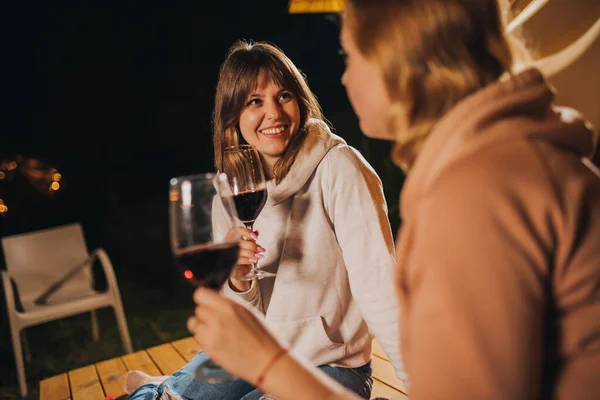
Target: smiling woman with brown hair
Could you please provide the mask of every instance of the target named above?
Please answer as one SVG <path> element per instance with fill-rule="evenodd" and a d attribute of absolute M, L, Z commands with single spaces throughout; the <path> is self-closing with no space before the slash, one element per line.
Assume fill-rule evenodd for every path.
<path fill-rule="evenodd" d="M 298 128 L 306 126 L 311 119 L 324 120 L 320 105 L 299 70 L 283 52 L 275 46 L 265 42 L 251 43 L 239 41 L 230 48 L 228 57 L 221 67 L 216 93 L 213 120 L 213 137 L 215 164 L 218 170 L 223 170 L 223 150 L 228 147 L 246 143 L 240 124 L 243 114 L 248 115 L 253 108 L 248 108 L 247 103 L 250 99 L 256 106 L 260 96 L 249 97 L 259 83 L 276 83 L 278 88 L 286 88 L 296 95 L 299 115 L 298 125 L 288 130 L 296 133 L 282 141 L 276 141 L 272 146 L 283 143 L 283 149 L 270 149 L 276 159 L 268 171 L 278 184 L 289 171 L 307 135 L 307 130 Z"/>
<path fill-rule="evenodd" d="M 555 106 L 554 94 L 541 72 L 535 69 L 517 70 L 513 48 L 505 35 L 497 0 L 347 0 L 340 41 L 347 55 L 347 66 L 342 80 L 365 135 L 395 141 L 393 159 L 408 172 L 401 199 L 403 223 L 398 242 L 396 286 L 401 308 L 402 350 L 411 384 L 411 400 L 447 398 L 486 399 L 594 399 L 600 390 L 600 170 L 593 164 L 594 142 L 590 125 L 576 111 Z M 251 382 L 257 382 L 278 399 L 350 399 L 354 395 L 307 367 L 306 363 L 281 351 L 282 345 L 257 318 L 235 303 L 210 290 L 198 289 L 193 296 L 198 306 L 188 326 L 202 346 L 223 367 Z"/>
<path fill-rule="evenodd" d="M 321 371 L 363 398 L 369 398 L 372 384 L 371 369 L 371 342 L 374 334 L 389 357 L 398 377 L 406 379 L 399 351 L 398 307 L 393 285 L 394 246 L 380 179 L 362 156 L 331 131 L 324 121 L 320 107 L 299 70 L 278 47 L 265 42 L 251 43 L 242 41 L 233 45 L 220 71 L 215 100 L 213 134 L 216 168 L 223 171 L 229 159 L 222 156 L 228 147 L 240 144 L 253 145 L 259 153 L 267 179 L 268 200 L 254 223 L 255 232 L 243 227 L 229 232 L 240 245 L 238 264 L 220 292 L 250 307 L 263 317 L 280 338 L 294 344 L 293 352 L 305 358 Z M 130 373 L 126 380 L 126 392 L 133 391 L 129 399 L 152 399 L 155 392 L 181 396 L 187 399 L 244 400 L 257 399 L 262 396 L 261 382 L 249 383 L 239 379 L 227 383 L 209 384 L 195 379 L 194 370 L 208 357 L 202 351 L 181 370 L 168 379 L 148 377 L 138 372 Z M 250 265 L 260 260 L 262 270 L 276 274 L 274 278 L 244 281 Z M 217 217 L 213 216 L 216 231 L 219 227 Z M 237 345 L 253 345 L 242 340 Z"/>

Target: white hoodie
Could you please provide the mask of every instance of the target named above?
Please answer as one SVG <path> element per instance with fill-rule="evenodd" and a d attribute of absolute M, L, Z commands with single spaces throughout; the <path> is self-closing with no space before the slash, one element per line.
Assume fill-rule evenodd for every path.
<path fill-rule="evenodd" d="M 249 291 L 241 293 L 235 292 L 226 284 L 221 291 L 229 297 L 247 302 L 265 315 L 267 323 L 279 339 L 291 345 L 296 353 L 308 359 L 317 366 L 326 364 L 350 368 L 362 366 L 371 359 L 372 332 L 382 346 L 395 370 L 397 377 L 406 382 L 407 376 L 400 356 L 399 313 L 393 283 L 393 273 L 395 266 L 393 238 L 387 216 L 387 208 L 379 177 L 358 151 L 347 145 L 344 140 L 333 134 L 322 121 L 312 120 L 308 125 L 308 134 L 293 166 L 279 185 L 269 182 L 267 203 L 254 224 L 254 228 L 259 231 L 258 243 L 266 249 L 265 258 L 260 262 L 261 268 L 277 274 L 275 278 L 267 278 L 253 283 Z"/>

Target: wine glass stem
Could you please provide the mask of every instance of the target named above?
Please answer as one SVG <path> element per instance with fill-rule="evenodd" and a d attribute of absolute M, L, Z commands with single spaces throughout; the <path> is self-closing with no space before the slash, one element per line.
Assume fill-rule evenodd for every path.
<path fill-rule="evenodd" d="M 251 264 L 251 273 L 255 273 L 259 268 L 258 264 L 258 260 L 257 262 Z M 253 222 L 249 223 L 245 223 L 246 228 L 253 232 Z"/>

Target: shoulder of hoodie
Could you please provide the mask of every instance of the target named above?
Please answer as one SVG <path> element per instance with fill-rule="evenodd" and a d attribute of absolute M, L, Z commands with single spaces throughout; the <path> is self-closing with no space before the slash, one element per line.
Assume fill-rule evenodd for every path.
<path fill-rule="evenodd" d="M 340 139 L 340 143 L 336 144 L 329 149 L 317 167 L 318 172 L 324 173 L 328 175 L 340 175 L 345 177 L 372 176 L 379 179 L 378 175 L 374 169 L 357 149 L 345 143 L 341 137 L 337 137 Z M 309 123 L 310 128 L 322 135 L 326 135 L 337 136 L 333 129 L 323 121 L 316 119 L 311 119 Z"/>
<path fill-rule="evenodd" d="M 486 199 L 494 199 L 490 204 L 500 201 L 512 201 L 518 199 L 528 199 L 531 194 L 547 193 L 546 200 L 555 197 L 556 189 L 556 178 L 544 159 L 543 150 L 538 147 L 538 143 L 524 136 L 503 140 L 499 140 L 488 143 L 456 158 L 443 167 L 436 177 L 429 182 L 424 193 L 425 198 L 436 196 L 443 204 L 445 196 L 469 196 L 476 195 Z"/>
<path fill-rule="evenodd" d="M 357 149 L 347 144 L 337 144 L 328 151 L 321 163 L 327 175 L 334 178 L 355 179 L 360 177 L 364 178 L 375 178 L 380 179 L 374 169 Z"/>
<path fill-rule="evenodd" d="M 511 192 L 523 192 L 527 194 L 544 189 L 561 192 L 564 183 L 589 174 L 586 168 L 581 164 L 581 156 L 548 139 L 543 135 L 538 135 L 535 130 L 515 131 L 515 134 L 506 134 L 506 130 L 512 125 L 497 124 L 497 126 L 484 134 L 477 135 L 483 140 L 474 140 L 470 148 L 444 166 L 435 179 L 429 181 L 428 189 L 441 180 L 463 180 L 468 184 L 485 183 L 486 187 L 509 188 Z M 572 121 L 581 118 L 577 111 L 563 107 L 557 107 L 561 120 Z"/>

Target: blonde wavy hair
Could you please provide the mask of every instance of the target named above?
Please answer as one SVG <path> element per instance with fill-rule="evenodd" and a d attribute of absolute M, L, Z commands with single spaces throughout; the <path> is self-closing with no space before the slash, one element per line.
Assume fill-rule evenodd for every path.
<path fill-rule="evenodd" d="M 347 24 L 360 52 L 378 67 L 381 72 L 393 105 L 390 112 L 390 129 L 397 132 L 392 157 L 395 163 L 407 171 L 412 166 L 419 151 L 435 123 L 453 106 L 463 98 L 494 81 L 506 73 L 512 73 L 515 60 L 513 46 L 504 34 L 504 19 L 497 0 L 347 0 L 343 23 Z"/>
<path fill-rule="evenodd" d="M 240 40 L 233 44 L 230 48 L 227 56 L 221 67 L 217 84 L 213 116 L 213 138 L 215 165 L 218 171 L 225 171 L 223 163 L 228 161 L 223 158 L 224 149 L 228 147 L 246 143 L 239 129 L 239 117 L 251 92 L 256 88 L 259 73 L 263 68 L 267 73 L 269 78 L 284 88 L 292 92 L 298 101 L 300 112 L 300 128 L 292 137 L 284 153 L 274 166 L 273 173 L 277 184 L 286 176 L 294 162 L 308 132 L 306 127 L 310 119 L 325 120 L 319 103 L 307 84 L 305 77 L 281 49 L 273 44 L 265 42 L 251 42 Z"/>

